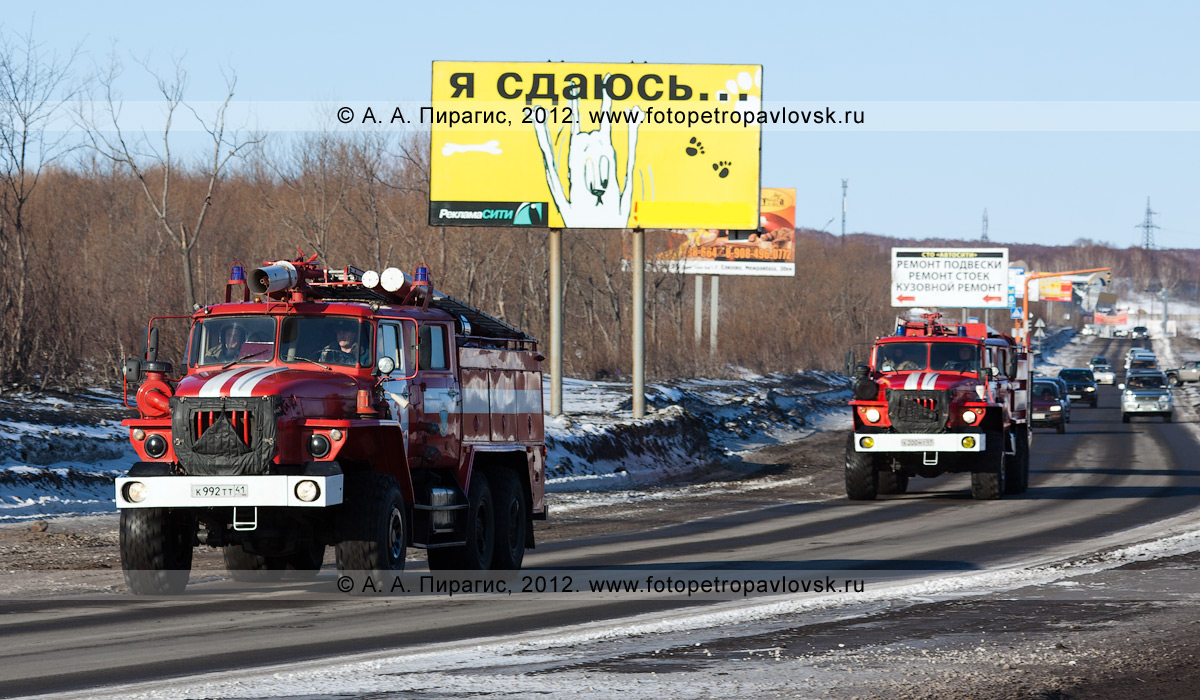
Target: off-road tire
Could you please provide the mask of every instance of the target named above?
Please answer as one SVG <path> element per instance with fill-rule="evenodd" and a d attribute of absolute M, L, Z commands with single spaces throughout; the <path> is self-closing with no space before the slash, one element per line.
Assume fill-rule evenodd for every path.
<path fill-rule="evenodd" d="M 986 446 L 983 456 L 985 470 L 971 472 L 971 492 L 974 500 L 999 500 L 1005 492 L 1006 484 L 1006 458 L 1002 434 L 989 432 L 986 436 Z"/>
<path fill-rule="evenodd" d="M 472 476 L 468 494 L 468 508 L 465 512 L 464 538 L 466 545 L 428 549 L 428 562 L 431 570 L 455 570 L 474 571 L 487 570 L 492 562 L 495 550 L 496 526 L 495 505 L 487 478 L 482 472 L 476 471 Z"/>
<path fill-rule="evenodd" d="M 326 548 L 324 544 L 317 542 L 301 542 L 297 550 L 283 557 L 286 570 L 289 577 L 302 579 L 315 577 L 322 567 Z"/>
<path fill-rule="evenodd" d="M 1027 491 L 1029 483 L 1029 470 L 1030 454 L 1028 436 L 1028 430 L 1022 427 L 1014 429 L 1015 455 L 1007 461 L 1006 470 L 1005 494 L 1021 494 Z"/>
<path fill-rule="evenodd" d="M 282 578 L 286 564 L 283 557 L 270 557 L 246 552 L 241 545 L 230 544 L 223 547 L 223 556 L 226 568 L 233 579 L 240 582 L 269 582 L 278 581 Z"/>
<path fill-rule="evenodd" d="M 492 473 L 490 479 L 495 505 L 494 553 L 492 560 L 492 568 L 498 570 L 519 570 L 522 564 L 526 546 L 527 524 L 527 513 L 524 490 L 515 472 L 509 469 L 501 469 Z"/>
<path fill-rule="evenodd" d="M 125 581 L 132 592 L 139 595 L 180 594 L 186 587 L 192 563 L 195 524 L 186 513 L 160 508 L 128 508 L 121 510 L 119 533 L 120 556 Z"/>
<path fill-rule="evenodd" d="M 339 514 L 339 540 L 335 547 L 338 572 L 354 571 L 369 572 L 379 586 L 381 579 L 404 570 L 407 538 L 403 496 L 394 478 L 381 473 L 347 474 L 344 503 Z"/>
<path fill-rule="evenodd" d="M 896 472 L 889 469 L 883 469 L 878 471 L 877 482 L 877 493 L 881 495 L 893 495 L 906 493 L 909 482 L 909 474 L 902 472 Z"/>
<path fill-rule="evenodd" d="M 851 500 L 875 500 L 879 489 L 879 475 L 876 468 L 874 455 L 857 452 L 854 445 L 854 437 L 852 433 L 847 440 L 845 459 L 845 485 L 847 497 Z"/>

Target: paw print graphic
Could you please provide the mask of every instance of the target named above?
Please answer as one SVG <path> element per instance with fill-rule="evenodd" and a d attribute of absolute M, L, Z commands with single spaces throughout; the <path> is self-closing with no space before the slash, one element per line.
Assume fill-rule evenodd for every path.
<path fill-rule="evenodd" d="M 705 152 L 703 147 L 702 142 L 698 141 L 696 137 L 689 138 L 689 144 L 685 149 L 686 154 L 689 156 L 695 156 L 699 154 L 703 154 Z"/>
<path fill-rule="evenodd" d="M 713 170 L 716 171 L 720 178 L 726 178 L 729 174 L 729 167 L 733 164 L 729 161 L 720 161 L 712 165 Z"/>
<path fill-rule="evenodd" d="M 731 105 L 734 110 L 740 112 L 758 112 L 761 107 L 761 67 L 752 75 L 745 71 L 740 72 L 737 76 L 726 81 L 724 89 L 716 91 L 716 98 L 719 103 Z"/>

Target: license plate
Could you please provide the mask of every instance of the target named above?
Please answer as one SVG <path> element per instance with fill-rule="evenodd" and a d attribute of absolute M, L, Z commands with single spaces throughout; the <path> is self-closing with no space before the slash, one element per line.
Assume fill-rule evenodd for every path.
<path fill-rule="evenodd" d="M 217 485 L 192 485 L 192 498 L 199 498 L 248 497 L 248 488 L 246 484 L 230 485 Z"/>
<path fill-rule="evenodd" d="M 1082 398 L 1082 394 L 1069 394 L 1069 398 L 1073 399 L 1077 399 Z"/>
<path fill-rule="evenodd" d="M 931 438 L 901 438 L 901 445 L 905 447 L 934 447 L 934 440 Z"/>
<path fill-rule="evenodd" d="M 1038 420 L 1042 420 L 1047 418 L 1047 414 L 1043 413 L 1034 413 L 1033 418 Z"/>

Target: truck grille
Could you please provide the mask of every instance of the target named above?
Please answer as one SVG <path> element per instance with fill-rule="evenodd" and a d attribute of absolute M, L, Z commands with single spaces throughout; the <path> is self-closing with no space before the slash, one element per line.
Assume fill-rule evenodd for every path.
<path fill-rule="evenodd" d="M 897 432 L 945 432 L 949 401 L 943 392 L 935 391 L 903 390 L 887 390 L 889 417 L 893 426 Z"/>
<path fill-rule="evenodd" d="M 253 414 L 248 411 L 228 411 L 223 413 L 215 411 L 196 411 L 192 435 L 193 442 L 197 441 L 214 423 L 218 419 L 223 415 L 227 416 L 235 432 L 246 445 L 250 445 L 252 440 L 253 424 Z"/>

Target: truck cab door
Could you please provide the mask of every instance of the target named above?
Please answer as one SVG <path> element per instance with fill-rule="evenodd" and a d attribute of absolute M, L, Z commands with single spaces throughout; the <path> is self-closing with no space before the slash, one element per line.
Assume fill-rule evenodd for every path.
<path fill-rule="evenodd" d="M 415 362 L 416 326 L 413 322 L 382 320 L 378 323 L 376 343 L 376 365 L 381 357 L 390 357 L 396 365 L 394 371 L 382 379 L 381 388 L 392 417 L 398 421 L 406 451 L 410 454 L 410 435 L 413 424 L 420 419 L 422 402 L 419 390 L 414 390 L 413 379 Z"/>
<path fill-rule="evenodd" d="M 455 353 L 450 346 L 454 335 L 445 324 L 429 322 L 419 324 L 417 385 L 420 389 L 422 398 L 420 434 L 414 434 L 414 440 L 423 441 L 417 447 L 421 464 L 426 466 L 456 467 L 459 461 L 461 426 L 461 391 L 456 378 Z"/>

